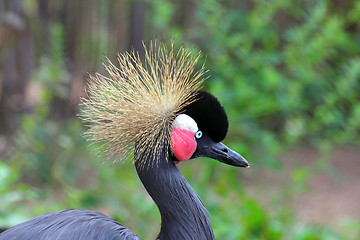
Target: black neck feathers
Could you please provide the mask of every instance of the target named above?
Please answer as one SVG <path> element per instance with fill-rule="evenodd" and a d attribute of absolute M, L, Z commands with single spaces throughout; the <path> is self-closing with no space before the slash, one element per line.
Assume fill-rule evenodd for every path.
<path fill-rule="evenodd" d="M 213 231 L 205 208 L 199 197 L 191 187 L 182 174 L 174 164 L 170 156 L 166 160 L 165 151 L 160 155 L 160 158 L 154 166 L 149 168 L 143 168 L 135 164 L 139 177 L 149 194 L 158 206 L 161 216 L 161 230 L 158 236 L 160 240 L 164 239 L 168 240 L 177 239 L 186 239 L 190 240 L 207 239 L 211 240 L 214 239 Z"/>

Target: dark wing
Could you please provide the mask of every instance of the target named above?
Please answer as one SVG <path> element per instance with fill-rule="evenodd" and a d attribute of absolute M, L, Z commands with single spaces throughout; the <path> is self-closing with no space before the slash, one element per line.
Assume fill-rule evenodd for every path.
<path fill-rule="evenodd" d="M 69 240 L 93 240 L 97 239 L 106 240 L 142 240 L 128 229 L 116 221 L 100 213 L 86 210 L 64 210 L 56 212 L 47 213 L 15 226 L 0 234 L 0 240 L 60 240 L 64 239 Z"/>

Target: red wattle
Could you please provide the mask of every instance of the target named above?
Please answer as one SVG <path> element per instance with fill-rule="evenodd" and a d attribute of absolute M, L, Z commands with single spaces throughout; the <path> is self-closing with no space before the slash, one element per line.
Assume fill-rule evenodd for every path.
<path fill-rule="evenodd" d="M 190 159 L 191 155 L 192 156 L 196 149 L 197 145 L 196 141 L 194 137 L 195 134 L 191 131 L 186 130 L 177 128 L 173 128 L 171 135 L 171 145 L 172 151 L 177 160 L 181 161 L 185 161 Z"/>

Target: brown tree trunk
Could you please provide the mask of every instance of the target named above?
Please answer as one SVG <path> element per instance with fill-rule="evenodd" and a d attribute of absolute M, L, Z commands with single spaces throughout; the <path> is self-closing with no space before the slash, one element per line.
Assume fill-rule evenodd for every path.
<path fill-rule="evenodd" d="M 143 51 L 142 41 L 146 39 L 144 39 L 145 33 L 145 17 L 147 6 L 145 2 L 138 2 L 136 1 L 131 4 L 131 25 L 130 29 L 131 39 L 131 43 L 134 50 L 137 51 L 142 55 L 144 50 Z"/>
<path fill-rule="evenodd" d="M 0 23 L 1 21 L 0 29 L 1 35 L 0 39 L 5 40 L 1 43 L 0 56 L 0 66 L 2 74 L 0 81 L 1 85 L 0 100 L 0 134 L 8 136 L 16 129 L 18 120 L 18 115 L 23 111 L 25 106 L 24 99 L 25 91 L 31 75 L 32 67 L 32 55 L 31 32 L 27 20 L 24 15 L 21 1 L 17 0 L 5 1 L 7 0 L 0 0 Z"/>

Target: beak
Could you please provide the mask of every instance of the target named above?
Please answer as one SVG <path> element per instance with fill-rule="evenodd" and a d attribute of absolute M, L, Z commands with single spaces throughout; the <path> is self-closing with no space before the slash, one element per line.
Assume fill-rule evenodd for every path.
<path fill-rule="evenodd" d="M 250 167 L 249 163 L 246 160 L 246 159 L 236 152 L 232 150 L 222 143 L 220 142 L 214 142 L 208 135 L 204 134 L 203 134 L 202 138 L 197 140 L 197 148 L 192 157 L 192 158 L 201 157 L 208 157 L 219 161 L 226 164 L 238 167 L 246 167 L 246 168 Z"/>

